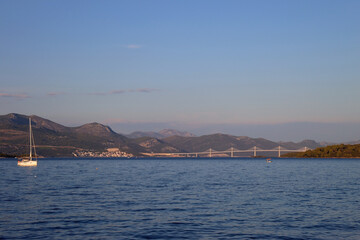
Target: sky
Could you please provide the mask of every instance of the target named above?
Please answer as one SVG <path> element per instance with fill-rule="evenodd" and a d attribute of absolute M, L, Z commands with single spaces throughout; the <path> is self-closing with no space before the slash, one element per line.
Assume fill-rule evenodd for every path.
<path fill-rule="evenodd" d="M 34 114 L 68 126 L 76 126 L 91 122 L 99 122 L 110 126 L 119 133 L 129 133 L 135 130 L 148 131 L 172 128 L 191 131 L 198 135 L 216 132 L 272 138 L 276 140 L 292 140 L 311 139 L 327 141 L 348 141 L 360 139 L 360 13 L 360 1 L 304 0 L 241 0 L 231 1 L 189 0 L 177 1 L 143 0 L 116 1 L 18 0 L 0 0 L 0 115 L 11 113 Z"/>

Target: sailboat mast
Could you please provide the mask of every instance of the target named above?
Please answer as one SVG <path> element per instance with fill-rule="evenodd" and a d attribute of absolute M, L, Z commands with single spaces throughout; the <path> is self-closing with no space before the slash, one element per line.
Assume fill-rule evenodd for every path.
<path fill-rule="evenodd" d="M 30 144 L 30 160 L 32 160 L 32 135 L 31 122 L 31 118 L 29 118 L 29 130 Z"/>

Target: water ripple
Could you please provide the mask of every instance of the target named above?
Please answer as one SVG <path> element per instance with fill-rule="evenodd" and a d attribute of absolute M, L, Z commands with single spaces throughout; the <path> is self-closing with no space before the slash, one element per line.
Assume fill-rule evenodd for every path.
<path fill-rule="evenodd" d="M 360 239 L 359 170 L 358 160 L 274 160 L 272 164 L 266 164 L 264 160 L 195 160 L 177 160 L 74 160 L 40 161 L 37 168 L 19 168 L 14 161 L 1 161 L 2 169 L 6 169 L 0 176 L 0 239 L 244 239 Z"/>

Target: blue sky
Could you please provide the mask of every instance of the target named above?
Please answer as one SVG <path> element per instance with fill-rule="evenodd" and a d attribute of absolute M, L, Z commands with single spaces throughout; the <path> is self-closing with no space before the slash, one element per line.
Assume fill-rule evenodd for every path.
<path fill-rule="evenodd" d="M 262 133 L 243 130 L 248 126 L 252 129 L 258 125 L 271 127 L 289 123 L 346 124 L 353 126 L 352 130 L 339 135 L 338 130 L 329 140 L 351 140 L 360 139 L 360 43 L 359 16 L 360 1 L 270 1 L 68 1 L 15 1 L 0 1 L 0 115 L 12 112 L 38 115 L 69 126 L 74 126 L 94 121 L 110 125 L 119 132 L 128 133 L 136 126 L 143 130 L 158 130 L 164 127 L 173 127 L 182 130 L 191 130 L 201 134 L 225 130 L 236 135 L 249 134 L 260 138 Z M 293 139 L 296 134 L 296 126 L 291 138 L 285 129 L 279 138 Z M 321 134 L 314 135 L 310 132 L 307 138 L 320 139 Z"/>

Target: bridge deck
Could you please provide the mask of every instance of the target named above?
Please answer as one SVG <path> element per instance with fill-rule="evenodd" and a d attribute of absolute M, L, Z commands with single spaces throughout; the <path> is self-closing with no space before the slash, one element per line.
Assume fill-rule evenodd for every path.
<path fill-rule="evenodd" d="M 204 155 L 209 157 L 223 155 L 227 155 L 234 158 L 234 154 L 239 153 L 241 153 L 252 152 L 254 157 L 256 157 L 257 152 L 278 152 L 278 157 L 282 156 L 281 155 L 281 152 L 304 152 L 308 150 L 310 150 L 311 149 L 306 147 L 299 149 L 287 149 L 279 147 L 272 149 L 262 149 L 255 147 L 245 150 L 240 150 L 232 148 L 227 150 L 222 151 L 214 150 L 210 148 L 209 150 L 200 152 L 184 152 L 162 153 L 142 153 L 145 155 L 154 157 L 157 156 L 169 156 L 167 157 L 176 156 L 199 156 Z"/>

